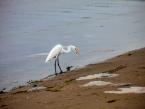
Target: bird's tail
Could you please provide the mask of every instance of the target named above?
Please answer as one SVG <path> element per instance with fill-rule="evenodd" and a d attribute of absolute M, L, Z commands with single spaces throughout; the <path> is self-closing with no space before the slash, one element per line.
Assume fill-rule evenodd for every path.
<path fill-rule="evenodd" d="M 45 63 L 46 63 L 50 60 L 49 56 L 45 59 Z"/>
<path fill-rule="evenodd" d="M 50 60 L 46 58 L 45 63 L 46 63 Z"/>

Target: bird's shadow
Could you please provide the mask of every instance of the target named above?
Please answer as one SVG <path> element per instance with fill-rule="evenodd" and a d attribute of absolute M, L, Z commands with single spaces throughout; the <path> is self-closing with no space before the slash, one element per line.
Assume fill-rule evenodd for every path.
<path fill-rule="evenodd" d="M 55 76 L 59 75 L 70 72 L 73 67 L 74 66 L 67 66 L 66 69 L 67 70 L 53 75 L 57 75 Z"/>

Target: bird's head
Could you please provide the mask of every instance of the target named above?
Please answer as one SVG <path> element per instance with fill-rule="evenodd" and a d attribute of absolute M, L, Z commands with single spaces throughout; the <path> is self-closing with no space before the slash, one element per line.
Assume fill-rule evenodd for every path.
<path fill-rule="evenodd" d="M 79 55 L 80 53 L 80 49 L 78 47 L 74 46 L 72 46 L 72 50 L 73 50 L 75 54 Z"/>
<path fill-rule="evenodd" d="M 80 54 L 80 50 L 77 46 L 75 49 L 75 52 L 78 56 Z"/>

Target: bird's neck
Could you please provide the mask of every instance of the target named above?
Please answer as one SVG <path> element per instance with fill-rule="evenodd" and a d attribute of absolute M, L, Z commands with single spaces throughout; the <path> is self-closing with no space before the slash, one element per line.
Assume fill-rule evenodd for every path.
<path fill-rule="evenodd" d="M 68 46 L 67 45 L 66 50 L 64 46 L 63 50 L 63 53 L 68 53 L 72 51 L 73 47 L 72 45 Z"/>

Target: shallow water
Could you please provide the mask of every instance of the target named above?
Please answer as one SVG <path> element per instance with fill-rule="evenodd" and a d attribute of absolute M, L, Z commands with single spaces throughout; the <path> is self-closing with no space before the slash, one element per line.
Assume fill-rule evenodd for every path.
<path fill-rule="evenodd" d="M 65 71 L 66 66 L 71 65 L 76 67 L 100 61 L 124 52 L 145 46 L 145 30 L 144 32 L 145 24 L 145 14 L 144 12 L 145 8 L 145 4 L 144 0 L 72 0 L 29 0 L 0 0 L 0 89 L 5 88 L 10 88 L 25 83 L 29 80 L 34 80 L 42 78 L 50 74 L 54 73 L 53 65 L 53 61 L 47 64 L 44 63 L 46 55 L 52 47 L 56 44 L 60 43 L 66 45 L 73 44 L 81 48 L 81 53 L 79 57 L 76 56 L 72 53 L 61 56 L 61 65 Z"/>
<path fill-rule="evenodd" d="M 81 86 L 84 86 L 82 87 L 95 86 L 100 86 L 113 85 L 113 83 L 104 81 L 91 81 L 87 83 Z"/>
<path fill-rule="evenodd" d="M 122 88 L 118 88 L 118 91 L 104 91 L 104 93 L 108 93 L 117 94 L 122 94 L 135 93 L 139 94 L 144 93 L 145 93 L 145 87 L 133 86 L 135 87 Z"/>
<path fill-rule="evenodd" d="M 118 76 L 120 74 L 111 74 L 108 72 L 104 73 L 98 73 L 91 75 L 89 75 L 77 78 L 76 80 L 87 80 L 99 78 L 109 78 Z"/>

